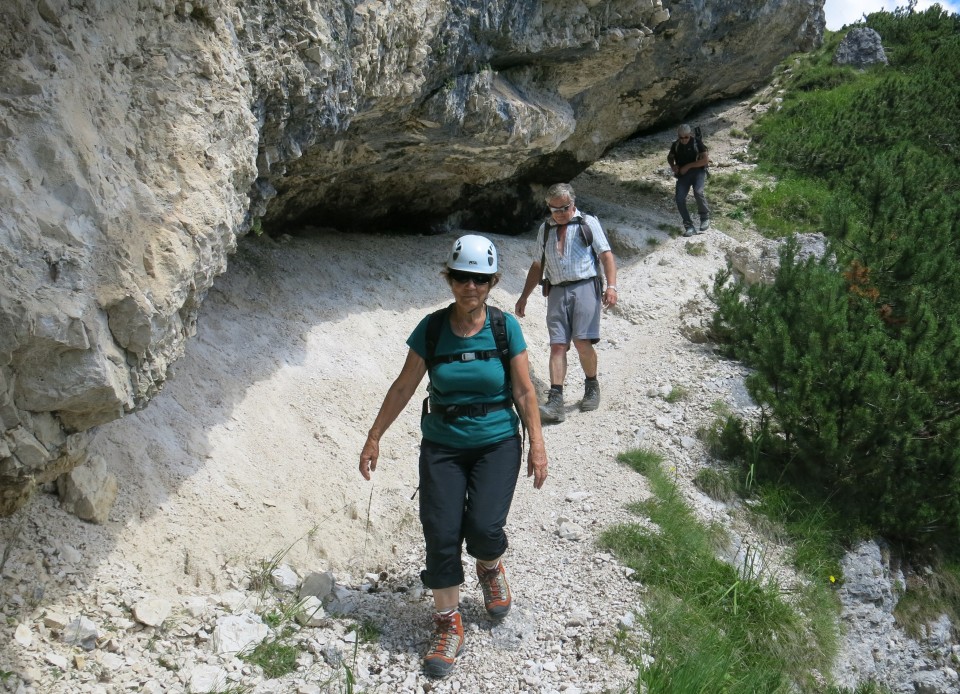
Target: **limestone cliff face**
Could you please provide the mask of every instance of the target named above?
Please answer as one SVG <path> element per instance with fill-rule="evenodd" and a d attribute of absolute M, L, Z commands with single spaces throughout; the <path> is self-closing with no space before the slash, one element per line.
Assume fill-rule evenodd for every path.
<path fill-rule="evenodd" d="M 544 184 L 572 178 L 613 144 L 638 131 L 674 121 L 702 103 L 741 92 L 764 80 L 783 56 L 818 44 L 823 30 L 823 0 L 632 0 L 372 0 L 364 3 L 323 0 L 5 0 L 0 7 L 0 410 L 0 515 L 14 512 L 36 487 L 83 462 L 87 430 L 144 406 L 163 384 L 168 366 L 180 356 L 206 292 L 226 264 L 238 236 L 257 228 L 275 232 L 296 224 L 349 228 L 463 226 L 500 231 L 526 231 Z"/>

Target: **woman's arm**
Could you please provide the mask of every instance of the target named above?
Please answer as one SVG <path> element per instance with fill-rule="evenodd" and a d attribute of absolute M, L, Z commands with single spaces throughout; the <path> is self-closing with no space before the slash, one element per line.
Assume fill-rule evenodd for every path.
<path fill-rule="evenodd" d="M 426 364 L 423 358 L 411 349 L 408 353 L 400 374 L 389 388 L 373 424 L 370 429 L 361 453 L 359 466 L 360 474 L 368 481 L 371 477 L 371 472 L 376 469 L 379 452 L 379 440 L 406 406 L 422 380 L 426 372 Z"/>
<path fill-rule="evenodd" d="M 534 476 L 534 488 L 541 489 L 547 477 L 547 459 L 541 425 L 537 396 L 529 372 L 528 352 L 524 351 L 512 358 L 510 362 L 512 390 L 514 401 L 529 438 L 530 446 L 528 457 L 527 476 Z"/>

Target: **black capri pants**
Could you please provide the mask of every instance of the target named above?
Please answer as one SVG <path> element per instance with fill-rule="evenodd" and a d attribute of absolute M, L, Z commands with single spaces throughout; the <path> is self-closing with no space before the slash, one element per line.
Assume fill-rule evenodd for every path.
<path fill-rule="evenodd" d="M 419 464 L 420 482 L 420 516 L 426 545 L 426 570 L 420 574 L 425 587 L 439 589 L 457 586 L 465 582 L 460 552 L 465 539 L 467 553 L 479 560 L 487 561 L 500 557 L 509 546 L 504 529 L 519 475 L 522 450 L 520 435 L 481 448 L 467 449 L 450 448 L 424 439 L 421 444 Z"/>

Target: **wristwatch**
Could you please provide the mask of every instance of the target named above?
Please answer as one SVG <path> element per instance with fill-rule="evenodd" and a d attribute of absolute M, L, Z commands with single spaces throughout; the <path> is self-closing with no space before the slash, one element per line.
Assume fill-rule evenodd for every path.
<path fill-rule="evenodd" d="M 609 289 L 613 289 L 614 291 L 618 291 L 616 285 L 609 285 L 605 288 Z"/>

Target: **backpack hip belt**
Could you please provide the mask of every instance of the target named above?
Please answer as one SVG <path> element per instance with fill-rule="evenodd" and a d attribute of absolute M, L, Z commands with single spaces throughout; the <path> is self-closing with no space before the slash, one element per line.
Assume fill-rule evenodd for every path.
<path fill-rule="evenodd" d="M 512 408 L 514 400 L 510 399 L 497 402 L 489 403 L 479 403 L 455 405 L 441 405 L 433 403 L 429 403 L 429 409 L 425 414 L 437 414 L 442 415 L 445 421 L 449 422 L 460 417 L 479 417 L 495 411 Z"/>

